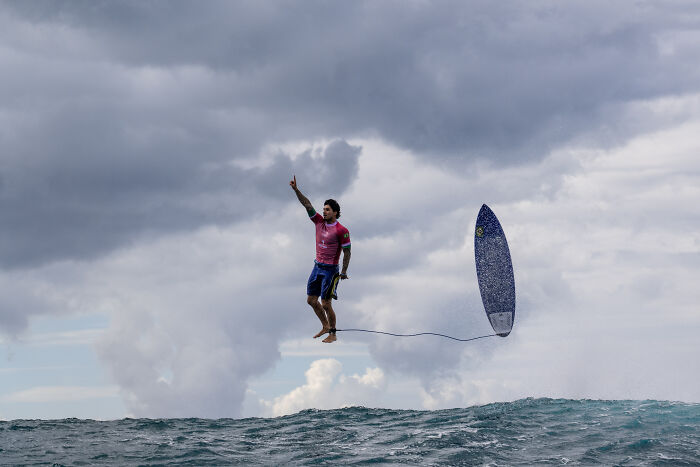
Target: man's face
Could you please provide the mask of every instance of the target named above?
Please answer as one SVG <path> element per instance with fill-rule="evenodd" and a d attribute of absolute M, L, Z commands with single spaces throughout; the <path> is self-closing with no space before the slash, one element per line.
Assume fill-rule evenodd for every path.
<path fill-rule="evenodd" d="M 324 220 L 332 220 L 335 214 L 334 212 L 329 205 L 324 205 L 323 212 L 323 216 Z"/>

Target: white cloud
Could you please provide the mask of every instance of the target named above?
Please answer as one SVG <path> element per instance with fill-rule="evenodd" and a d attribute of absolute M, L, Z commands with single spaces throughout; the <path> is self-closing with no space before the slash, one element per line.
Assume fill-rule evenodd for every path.
<path fill-rule="evenodd" d="M 302 263 L 292 264 L 300 250 L 284 249 L 262 241 L 260 231 L 273 238 L 284 238 L 270 229 L 278 229 L 280 224 L 262 220 L 234 229 L 204 229 L 192 235 L 180 235 L 131 249 L 111 258 L 102 265 L 105 274 L 111 278 L 110 295 L 121 304 L 104 339 L 98 346 L 102 359 L 122 388 L 130 409 L 139 415 L 192 415 L 216 417 L 239 415 L 248 378 L 266 371 L 279 358 L 278 341 L 303 317 L 309 318 L 301 285 L 295 290 L 286 285 L 288 275 L 298 270 Z M 142 284 L 135 294 L 134 283 Z M 184 397 L 189 404 L 180 403 Z"/>
<path fill-rule="evenodd" d="M 632 140 L 628 145 L 612 150 L 569 154 L 579 160 L 580 168 L 568 174 L 552 197 L 499 203 L 496 210 L 505 226 L 514 260 L 519 307 L 513 334 L 504 340 L 495 340 L 463 348 L 461 362 L 443 375 L 424 383 L 424 407 L 437 408 L 537 396 L 584 398 L 700 400 L 700 380 L 697 372 L 690 369 L 689 362 L 700 353 L 700 342 L 696 336 L 700 332 L 699 291 L 696 284 L 700 269 L 700 236 L 696 227 L 700 212 L 700 165 L 699 120 L 695 120 Z M 476 366 L 469 363 L 483 352 L 487 357 Z M 395 363 L 381 358 L 384 368 Z"/>
<path fill-rule="evenodd" d="M 384 373 L 380 368 L 367 368 L 363 375 L 356 374 L 349 376 L 342 374 L 342 365 L 337 359 L 322 359 L 313 361 L 306 373 L 306 383 L 284 395 L 277 397 L 272 401 L 260 401 L 267 416 L 278 416 L 295 413 L 301 410 L 312 408 L 321 409 L 329 409 L 356 405 L 367 406 L 372 406 L 382 392 L 386 385 Z"/>

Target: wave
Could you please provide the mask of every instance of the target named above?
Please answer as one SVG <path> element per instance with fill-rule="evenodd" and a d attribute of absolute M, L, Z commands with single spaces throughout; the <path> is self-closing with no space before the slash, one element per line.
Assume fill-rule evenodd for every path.
<path fill-rule="evenodd" d="M 126 419 L 114 421 L 76 420 L 19 420 L 0 422 L 0 460 L 10 464 L 39 463 L 109 465 L 169 464 L 184 465 L 257 464 L 331 464 L 402 463 L 407 464 L 496 465 L 569 464 L 700 465 L 700 404 L 658 401 L 614 401 L 529 398 L 516 401 L 463 408 L 430 411 L 353 407 L 331 410 L 305 410 L 292 415 L 272 418 L 220 419 Z"/>

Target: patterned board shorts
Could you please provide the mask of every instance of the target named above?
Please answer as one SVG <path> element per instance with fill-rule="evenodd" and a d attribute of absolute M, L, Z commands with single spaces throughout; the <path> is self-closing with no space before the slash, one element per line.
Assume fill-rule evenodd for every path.
<path fill-rule="evenodd" d="M 314 267 L 309 277 L 307 285 L 307 295 L 314 296 L 319 296 L 323 299 L 328 299 L 332 298 L 337 300 L 337 288 L 340 278 L 338 265 L 333 265 L 315 262 Z"/>

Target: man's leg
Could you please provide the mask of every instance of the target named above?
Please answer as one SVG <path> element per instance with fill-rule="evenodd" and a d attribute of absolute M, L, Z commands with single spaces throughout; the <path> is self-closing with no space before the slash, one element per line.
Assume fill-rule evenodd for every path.
<path fill-rule="evenodd" d="M 322 324 L 322 330 L 313 337 L 315 338 L 319 337 L 322 335 L 327 333 L 330 327 L 323 307 L 318 300 L 318 296 L 309 295 L 307 298 L 307 302 L 313 309 Z"/>
<path fill-rule="evenodd" d="M 322 307 L 326 314 L 329 329 L 335 329 L 336 323 L 336 316 L 332 306 L 332 299 L 322 299 Z M 322 341 L 326 343 L 330 343 L 337 340 L 335 334 L 331 333 Z"/>

